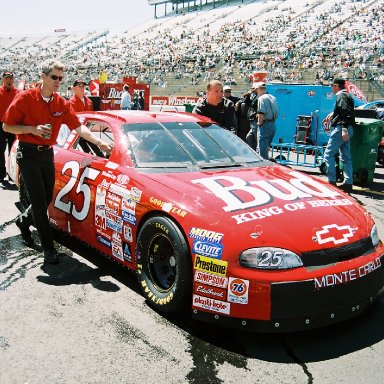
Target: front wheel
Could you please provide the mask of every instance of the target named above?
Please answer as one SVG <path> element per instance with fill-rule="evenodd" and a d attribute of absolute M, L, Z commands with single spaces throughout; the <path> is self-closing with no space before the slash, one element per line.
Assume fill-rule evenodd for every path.
<path fill-rule="evenodd" d="M 150 306 L 163 313 L 169 313 L 178 312 L 184 309 L 191 300 L 192 278 L 192 262 L 189 247 L 181 231 L 173 221 L 166 217 L 159 216 L 151 218 L 145 222 L 138 235 L 136 255 L 136 272 L 142 291 Z"/>

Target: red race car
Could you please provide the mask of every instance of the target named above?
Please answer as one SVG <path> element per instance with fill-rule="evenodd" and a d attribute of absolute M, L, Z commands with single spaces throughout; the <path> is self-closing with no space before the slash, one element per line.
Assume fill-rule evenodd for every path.
<path fill-rule="evenodd" d="M 63 125 L 55 151 L 56 181 L 53 201 L 49 208 L 49 215 L 52 226 L 67 232 L 135 271 L 144 296 L 150 305 L 160 312 L 174 312 L 189 308 L 194 318 L 241 328 L 266 332 L 303 330 L 335 323 L 358 315 L 382 293 L 384 284 L 384 245 L 379 239 L 374 220 L 353 198 L 323 181 L 283 166 L 263 160 L 239 138 L 199 115 L 167 112 L 106 111 L 79 114 L 83 122 L 104 141 L 112 143 L 114 148 L 109 157 Z M 18 173 L 14 147 L 9 159 L 8 172 L 19 183 L 21 199 L 25 207 L 29 204 Z"/>

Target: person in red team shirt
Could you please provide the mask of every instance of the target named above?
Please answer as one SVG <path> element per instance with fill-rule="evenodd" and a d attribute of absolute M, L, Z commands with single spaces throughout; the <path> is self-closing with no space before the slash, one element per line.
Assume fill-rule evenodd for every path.
<path fill-rule="evenodd" d="M 11 71 L 7 71 L 3 73 L 2 85 L 0 88 L 0 183 L 5 185 L 6 170 L 5 159 L 5 151 L 8 145 L 8 155 L 15 140 L 15 135 L 9 132 L 5 132 L 2 128 L 4 115 L 7 109 L 16 95 L 19 91 L 14 87 L 14 75 Z"/>
<path fill-rule="evenodd" d="M 85 86 L 87 83 L 81 80 L 75 80 L 74 84 L 73 85 L 73 90 L 74 94 L 69 100 L 70 103 L 75 112 L 92 111 L 93 111 L 93 104 L 91 100 L 86 96 L 85 95 Z"/>
<path fill-rule="evenodd" d="M 34 244 L 29 228 L 33 223 L 37 230 L 42 246 L 45 263 L 58 263 L 58 254 L 54 247 L 53 233 L 49 223 L 47 212 L 48 206 L 52 199 L 55 180 L 54 155 L 52 145 L 56 144 L 57 139 L 61 125 L 65 123 L 70 130 L 77 130 L 80 136 L 94 144 L 107 153 L 111 152 L 111 147 L 94 136 L 88 128 L 82 125 L 68 101 L 57 93 L 63 79 L 64 65 L 56 60 L 47 60 L 41 65 L 40 72 L 42 83 L 41 88 L 34 88 L 18 93 L 4 115 L 3 126 L 4 131 L 16 134 L 19 141 L 17 153 L 17 161 L 31 206 L 28 210 L 17 219 L 16 224 L 19 228 L 24 242 L 30 246 Z"/>

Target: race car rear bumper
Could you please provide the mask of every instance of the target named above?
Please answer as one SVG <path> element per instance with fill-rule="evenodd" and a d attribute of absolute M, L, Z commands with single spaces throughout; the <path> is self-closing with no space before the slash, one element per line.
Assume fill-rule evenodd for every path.
<path fill-rule="evenodd" d="M 362 278 L 351 281 L 346 284 L 331 285 L 315 290 L 313 280 L 295 282 L 271 283 L 271 320 L 257 320 L 242 318 L 237 318 L 201 311 L 194 309 L 192 313 L 192 317 L 201 321 L 217 323 L 221 325 L 253 331 L 266 333 L 302 331 L 334 324 L 355 317 L 364 312 L 384 291 L 384 256 L 381 256 L 381 267 Z"/>

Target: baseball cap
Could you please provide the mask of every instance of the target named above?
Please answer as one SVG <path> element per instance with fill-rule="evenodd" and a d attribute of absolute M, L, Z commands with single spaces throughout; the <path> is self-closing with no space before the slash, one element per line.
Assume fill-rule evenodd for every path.
<path fill-rule="evenodd" d="M 231 90 L 231 87 L 227 85 L 226 84 L 223 88 L 223 91 L 230 90 Z"/>
<path fill-rule="evenodd" d="M 3 78 L 8 77 L 14 77 L 14 76 L 13 72 L 9 71 L 5 71 L 3 74 Z"/>
<path fill-rule="evenodd" d="M 76 79 L 73 84 L 74 87 L 80 84 L 81 84 L 85 85 L 83 86 L 88 85 L 88 82 L 84 81 L 80 79 Z"/>
<path fill-rule="evenodd" d="M 341 88 L 345 87 L 345 80 L 341 78 L 335 78 L 332 83 L 332 84 L 336 84 L 340 86 Z"/>
<path fill-rule="evenodd" d="M 252 88 L 255 89 L 262 88 L 266 87 L 266 86 L 265 82 L 255 82 L 254 84 L 253 82 Z"/>

